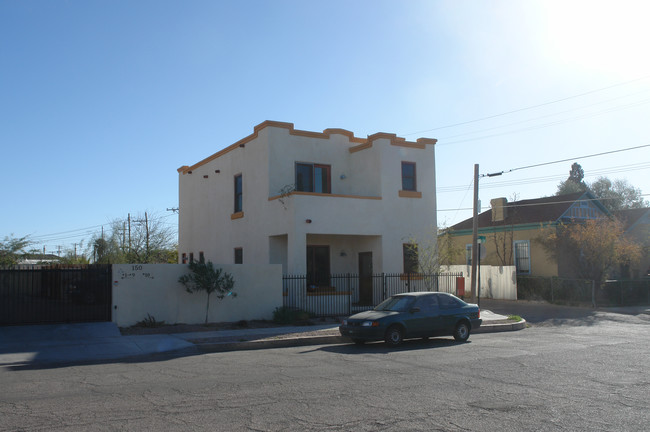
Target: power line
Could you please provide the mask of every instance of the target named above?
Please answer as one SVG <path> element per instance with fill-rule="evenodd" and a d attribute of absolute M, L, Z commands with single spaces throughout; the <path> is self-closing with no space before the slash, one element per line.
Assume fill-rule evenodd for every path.
<path fill-rule="evenodd" d="M 401 134 L 404 136 L 409 136 L 433 131 L 443 129 L 464 125 L 499 117 L 515 113 L 533 109 L 548 105 L 549 105 L 584 96 L 635 82 L 644 80 L 650 77 L 650 75 L 646 75 L 639 78 L 615 84 L 605 87 L 570 96 L 555 100 L 539 104 L 513 110 L 498 114 L 488 116 L 476 119 L 443 126 L 438 127 L 405 134 Z"/>
<path fill-rule="evenodd" d="M 544 176 L 513 180 L 496 182 L 490 182 L 482 186 L 483 189 L 504 187 L 516 185 L 522 185 L 535 183 L 539 183 L 562 180 L 566 178 L 566 174 L 556 174 L 554 175 Z M 606 174 L 627 172 L 645 169 L 650 169 L 650 162 L 644 162 L 642 163 L 618 166 L 608 168 L 585 171 L 585 177 L 590 177 L 601 176 Z M 466 186 L 462 185 L 458 185 L 454 186 L 445 186 L 437 188 L 437 193 L 461 192 L 466 190 Z"/>
<path fill-rule="evenodd" d="M 542 119 L 593 107 L 593 106 L 606 103 L 636 95 L 649 92 L 650 89 L 646 89 L 637 92 L 631 93 L 602 101 L 592 103 L 592 104 L 566 110 L 532 118 L 509 123 L 503 125 L 467 132 L 445 137 L 439 137 L 438 142 L 443 141 L 447 139 L 460 137 L 492 130 L 498 129 Z M 640 104 L 645 103 L 647 99 L 613 107 L 612 107 L 602 112 L 608 112 L 620 109 L 623 109 Z"/>
<path fill-rule="evenodd" d="M 536 164 L 515 168 L 505 171 L 487 174 L 482 174 L 481 177 L 490 177 L 525 169 L 549 165 L 563 162 L 572 161 L 610 154 L 633 150 L 641 148 L 650 147 L 650 144 L 638 146 L 604 152 L 571 158 Z"/>
<path fill-rule="evenodd" d="M 506 135 L 533 130 L 541 129 L 574 121 L 588 118 L 620 110 L 638 106 L 648 103 L 650 99 L 645 100 L 604 110 L 598 112 L 586 114 L 566 119 L 561 119 L 551 122 L 508 131 L 493 134 L 447 142 L 445 142 L 443 138 L 438 139 L 439 146 L 455 144 Z M 487 130 L 497 129 L 501 127 L 506 127 L 509 125 L 486 129 Z M 480 131 L 463 134 L 460 135 L 465 135 L 475 133 L 479 133 Z"/>

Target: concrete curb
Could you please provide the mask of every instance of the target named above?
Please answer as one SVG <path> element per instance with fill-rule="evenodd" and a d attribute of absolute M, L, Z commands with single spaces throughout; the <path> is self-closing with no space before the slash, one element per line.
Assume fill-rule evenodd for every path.
<path fill-rule="evenodd" d="M 233 342 L 201 343 L 196 345 L 200 352 L 204 353 L 217 352 L 221 352 L 275 348 L 279 348 L 314 345 L 339 344 L 347 343 L 349 341 L 341 335 L 329 335 L 327 336 L 311 336 L 276 339 L 269 339 L 250 341 Z"/>
<path fill-rule="evenodd" d="M 517 331 L 526 328 L 526 320 L 522 318 L 522 320 L 512 323 L 493 324 L 479 327 L 478 329 L 472 330 L 472 334 L 491 333 L 510 331 Z"/>
<path fill-rule="evenodd" d="M 252 350 L 316 345 L 339 344 L 353 344 L 349 339 L 340 335 L 325 335 L 321 336 L 300 336 L 284 338 L 272 338 L 249 341 L 233 341 L 211 342 L 195 343 L 198 350 L 203 353 L 228 352 L 231 351 Z M 472 331 L 472 334 L 493 333 L 520 330 L 526 328 L 526 322 L 523 318 L 522 320 L 514 323 L 484 325 Z"/>

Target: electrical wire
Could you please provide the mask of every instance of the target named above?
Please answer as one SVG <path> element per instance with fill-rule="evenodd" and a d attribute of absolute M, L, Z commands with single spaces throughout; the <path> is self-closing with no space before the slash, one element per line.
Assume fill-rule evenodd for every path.
<path fill-rule="evenodd" d="M 488 131 L 507 127 L 551 117 L 593 107 L 593 106 L 606 103 L 636 95 L 649 92 L 650 88 L 637 92 L 631 93 L 602 101 L 592 103 L 592 104 L 566 110 L 532 118 L 493 127 L 477 130 L 439 138 L 438 141 L 443 141 L 448 139 L 455 138 Z M 636 104 L 644 103 L 649 99 L 643 99 L 645 100 L 635 102 L 631 104 L 621 105 L 607 109 L 610 110 L 615 110 L 627 108 L 631 105 L 637 106 Z"/>
<path fill-rule="evenodd" d="M 551 122 L 503 132 L 499 133 L 464 139 L 453 141 L 445 142 L 443 137 L 438 139 L 437 146 L 442 146 L 461 143 L 478 140 L 490 138 L 522 132 L 530 131 L 563 124 L 578 120 L 589 118 L 608 113 L 642 105 L 650 102 L 650 98 L 645 100 L 626 105 L 605 110 L 594 113 L 585 114 L 571 118 L 558 120 Z M 487 130 L 497 129 L 501 127 L 497 127 L 488 129 Z M 508 126 L 500 126 L 504 128 Z M 476 134 L 480 132 L 472 132 Z"/>
<path fill-rule="evenodd" d="M 573 99 L 599 92 L 613 88 L 648 79 L 650 75 L 646 75 L 635 79 L 615 84 L 605 87 L 593 90 L 547 102 L 509 111 L 472 120 L 460 122 L 452 124 L 419 131 L 405 134 L 401 136 L 408 136 L 444 129 L 469 124 L 474 123 L 507 115 L 515 113 L 529 110 Z"/>
<path fill-rule="evenodd" d="M 554 181 L 561 181 L 566 179 L 566 174 L 557 174 L 548 176 L 532 177 L 523 179 L 503 181 L 493 181 L 482 184 L 482 189 L 503 187 L 547 182 Z M 608 168 L 586 171 L 584 177 L 592 177 L 601 176 L 608 174 L 635 171 L 637 170 L 650 169 L 650 162 L 644 162 L 642 163 L 625 165 Z M 447 193 L 464 191 L 467 188 L 463 185 L 447 186 L 437 188 L 437 193 Z"/>

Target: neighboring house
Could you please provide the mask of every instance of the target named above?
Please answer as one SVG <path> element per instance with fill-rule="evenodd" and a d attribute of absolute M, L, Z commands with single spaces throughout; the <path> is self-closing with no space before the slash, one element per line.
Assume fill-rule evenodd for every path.
<path fill-rule="evenodd" d="M 486 257 L 481 260 L 481 264 L 501 266 L 515 264 L 518 275 L 551 276 L 569 277 L 573 275 L 572 269 L 564 265 L 564 260 L 555 261 L 549 258 L 540 244 L 534 240 L 541 234 L 543 228 L 564 223 L 571 223 L 604 217 L 610 215 L 603 205 L 589 192 L 578 193 L 527 200 L 508 202 L 506 198 L 491 199 L 491 209 L 478 215 L 478 235 L 485 238 L 481 246 L 486 248 Z M 455 246 L 464 248 L 465 253 L 456 264 L 471 265 L 472 233 L 472 217 L 451 227 L 447 231 L 453 236 Z"/>
<path fill-rule="evenodd" d="M 650 208 L 640 208 L 638 209 L 628 209 L 615 212 L 614 216 L 623 223 L 625 236 L 642 247 L 642 255 L 640 261 L 631 265 L 629 268 L 622 267 L 618 276 L 622 278 L 630 278 L 634 279 L 645 278 L 650 278 Z"/>
<path fill-rule="evenodd" d="M 179 167 L 179 262 L 203 259 L 219 263 L 282 264 L 284 274 L 307 274 L 310 286 L 329 286 L 329 275 L 333 273 L 366 274 L 384 272 L 400 272 L 416 269 L 417 253 L 409 245 L 413 238 L 421 238 L 436 231 L 435 139 L 421 138 L 413 143 L 390 133 L 377 133 L 364 138 L 355 137 L 352 132 L 341 129 L 326 129 L 322 133 L 296 130 L 291 123 L 266 121 L 254 127 L 254 133 L 193 165 Z"/>

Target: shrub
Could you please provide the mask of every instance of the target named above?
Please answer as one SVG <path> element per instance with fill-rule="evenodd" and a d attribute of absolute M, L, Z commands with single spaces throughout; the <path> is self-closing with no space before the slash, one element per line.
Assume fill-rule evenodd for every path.
<path fill-rule="evenodd" d="M 295 308 L 285 307 L 287 306 L 283 306 L 275 309 L 273 313 L 273 322 L 280 324 L 293 324 L 299 322 L 303 322 L 309 320 L 310 316 L 308 312 Z"/>

